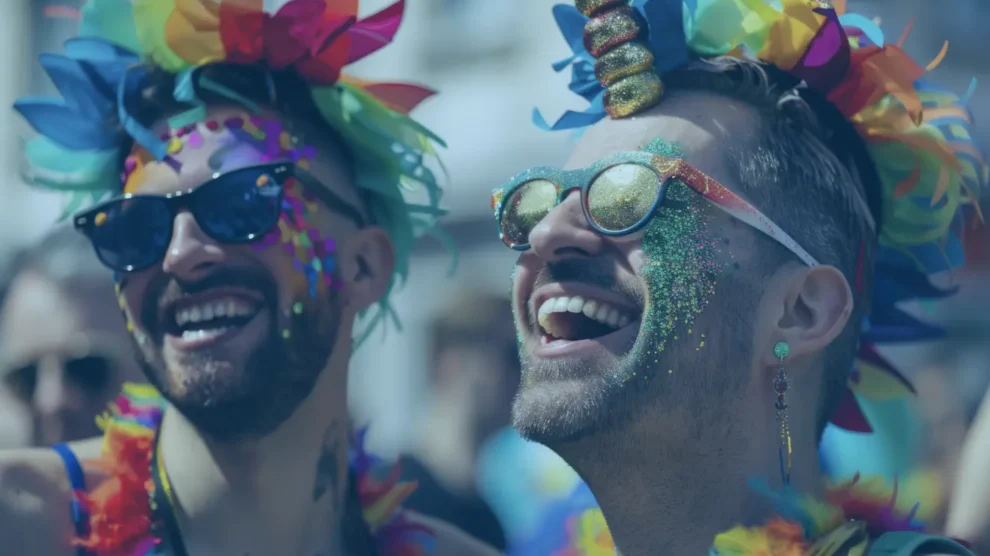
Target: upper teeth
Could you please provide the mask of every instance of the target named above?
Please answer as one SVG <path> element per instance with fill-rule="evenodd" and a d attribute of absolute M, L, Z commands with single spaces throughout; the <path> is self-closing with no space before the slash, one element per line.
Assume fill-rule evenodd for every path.
<path fill-rule="evenodd" d="M 235 298 L 227 298 L 202 303 L 197 305 L 187 306 L 177 310 L 175 314 L 175 321 L 178 326 L 182 326 L 188 323 L 198 323 L 212 320 L 216 318 L 246 316 L 252 314 L 255 310 L 251 303 Z"/>
<path fill-rule="evenodd" d="M 590 299 L 586 300 L 580 296 L 568 297 L 553 297 L 543 302 L 538 313 L 538 321 L 542 328 L 547 329 L 551 313 L 582 313 L 589 318 L 615 328 L 621 328 L 626 326 L 631 322 L 631 318 L 619 309 L 605 302 Z"/>

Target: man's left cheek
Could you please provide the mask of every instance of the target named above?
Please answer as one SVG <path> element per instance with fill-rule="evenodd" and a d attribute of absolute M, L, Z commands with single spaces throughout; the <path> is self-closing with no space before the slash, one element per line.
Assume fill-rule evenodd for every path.
<path fill-rule="evenodd" d="M 290 183 L 286 189 L 281 215 L 278 223 L 255 248 L 259 250 L 281 248 L 291 259 L 292 272 L 305 280 L 305 296 L 311 299 L 316 299 L 320 293 L 340 288 L 341 284 L 335 276 L 337 246 L 335 239 L 321 232 L 312 222 L 320 207 L 315 199 L 305 194 L 297 183 Z"/>
<path fill-rule="evenodd" d="M 118 307 L 124 320 L 127 332 L 133 336 L 140 345 L 144 345 L 147 341 L 147 337 L 143 330 L 137 325 L 137 321 L 133 318 L 133 314 L 130 308 L 131 304 L 127 300 L 126 296 L 120 290 L 118 285 L 117 295 Z"/>

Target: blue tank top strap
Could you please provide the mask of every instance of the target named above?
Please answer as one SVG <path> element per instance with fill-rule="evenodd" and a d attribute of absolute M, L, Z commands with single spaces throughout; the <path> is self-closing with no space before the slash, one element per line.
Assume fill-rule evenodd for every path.
<path fill-rule="evenodd" d="M 61 443 L 51 447 L 61 457 L 71 488 L 75 491 L 86 491 L 85 476 L 82 467 L 77 457 L 67 444 Z M 81 538 L 88 535 L 88 516 L 74 495 L 70 505 L 73 522 L 75 526 L 77 537 Z M 77 556 L 94 556 L 92 552 L 80 547 L 77 551 Z"/>

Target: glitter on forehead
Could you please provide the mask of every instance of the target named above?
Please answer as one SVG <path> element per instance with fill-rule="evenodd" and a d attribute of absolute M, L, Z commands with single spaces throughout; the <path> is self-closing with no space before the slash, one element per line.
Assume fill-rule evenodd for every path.
<path fill-rule="evenodd" d="M 681 147 L 675 143 L 669 143 L 663 139 L 658 137 L 653 140 L 648 144 L 640 149 L 641 151 L 663 156 L 675 158 L 683 158 L 683 153 Z"/>
<path fill-rule="evenodd" d="M 257 163 L 291 160 L 304 168 L 308 167 L 309 160 L 316 156 L 316 147 L 302 144 L 299 139 L 288 132 L 280 120 L 273 118 L 234 116 L 220 120 L 209 120 L 171 130 L 161 135 L 160 139 L 166 143 L 168 155 L 175 163 L 166 162 L 178 173 L 180 167 L 173 157 L 188 148 L 197 149 L 204 147 L 205 137 L 219 134 L 228 133 L 239 143 L 250 147 L 258 154 Z M 134 193 L 142 182 L 144 168 L 151 164 L 159 163 L 142 147 L 137 144 L 131 155 L 126 159 L 122 179 L 124 193 Z"/>

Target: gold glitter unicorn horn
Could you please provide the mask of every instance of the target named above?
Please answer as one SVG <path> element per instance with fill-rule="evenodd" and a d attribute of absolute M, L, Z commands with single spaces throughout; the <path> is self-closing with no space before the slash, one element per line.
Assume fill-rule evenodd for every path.
<path fill-rule="evenodd" d="M 623 118 L 631 116 L 656 105 L 663 96 L 664 88 L 661 80 L 654 68 L 654 55 L 640 39 L 643 33 L 642 20 L 626 0 L 574 0 L 579 11 L 590 18 L 584 29 L 584 47 L 596 59 L 595 72 L 598 81 L 605 87 L 604 104 L 606 112 L 613 118 Z"/>

